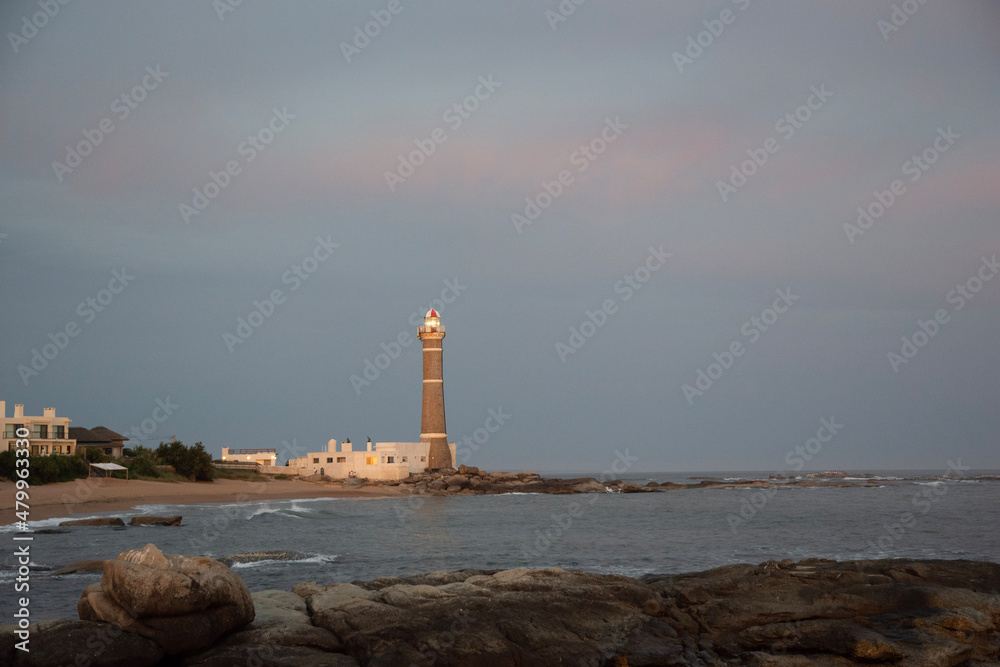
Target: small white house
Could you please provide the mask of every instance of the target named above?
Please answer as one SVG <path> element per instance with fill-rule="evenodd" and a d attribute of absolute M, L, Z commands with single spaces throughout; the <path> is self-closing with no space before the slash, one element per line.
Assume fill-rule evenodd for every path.
<path fill-rule="evenodd" d="M 248 449 L 231 449 L 228 447 L 222 447 L 222 453 L 221 460 L 229 462 L 242 462 L 257 463 L 264 466 L 276 466 L 277 452 L 275 448 Z"/>

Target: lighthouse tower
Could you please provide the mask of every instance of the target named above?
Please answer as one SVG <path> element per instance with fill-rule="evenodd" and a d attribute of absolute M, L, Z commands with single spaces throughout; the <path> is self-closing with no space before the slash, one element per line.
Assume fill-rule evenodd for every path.
<path fill-rule="evenodd" d="M 420 440 L 429 444 L 427 468 L 434 470 L 452 467 L 451 453 L 447 441 L 443 385 L 443 369 L 442 342 L 445 335 L 445 328 L 440 322 L 440 314 L 432 308 L 425 315 L 424 324 L 418 328 L 418 338 L 422 340 L 423 348 L 423 380 L 421 429 Z"/>

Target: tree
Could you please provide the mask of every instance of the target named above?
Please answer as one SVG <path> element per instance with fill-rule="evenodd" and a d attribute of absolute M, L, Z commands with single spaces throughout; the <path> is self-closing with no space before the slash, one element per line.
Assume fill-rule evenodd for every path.
<path fill-rule="evenodd" d="M 212 464 L 212 458 L 204 448 L 201 442 L 196 443 L 193 447 L 188 447 L 178 440 L 170 443 L 160 443 L 156 451 L 156 456 L 165 463 L 174 467 L 177 473 L 197 481 L 211 481 L 214 477 L 214 468 Z"/>

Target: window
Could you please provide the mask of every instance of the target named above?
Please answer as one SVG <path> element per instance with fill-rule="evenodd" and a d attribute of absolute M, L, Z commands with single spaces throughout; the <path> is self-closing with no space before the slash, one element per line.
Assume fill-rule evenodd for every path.
<path fill-rule="evenodd" d="M 44 424 L 32 424 L 32 438 L 47 439 L 48 437 L 48 425 Z"/>
<path fill-rule="evenodd" d="M 407 462 L 407 458 L 408 457 L 404 456 L 400 458 L 402 463 L 406 463 Z"/>
<path fill-rule="evenodd" d="M 387 459 L 387 463 L 394 463 L 394 457 L 392 456 L 388 456 Z"/>
<path fill-rule="evenodd" d="M 111 454 L 112 456 L 112 448 L 108 447 L 109 448 L 103 448 L 104 455 L 105 454 L 110 456 Z"/>
<path fill-rule="evenodd" d="M 346 463 L 346 457 L 337 457 L 337 463 Z"/>
<path fill-rule="evenodd" d="M 375 465 L 376 463 L 376 457 L 366 457 L 366 464 L 369 465 Z"/>
<path fill-rule="evenodd" d="M 313 462 L 314 464 L 318 464 L 319 462 L 319 458 L 317 457 L 318 458 L 313 458 Z"/>
<path fill-rule="evenodd" d="M 16 438 L 16 431 L 21 428 L 23 428 L 23 424 L 14 424 L 9 423 L 5 425 L 4 438 Z"/>
<path fill-rule="evenodd" d="M 331 463 L 333 462 L 333 458 L 331 457 L 327 457 L 327 463 Z"/>
<path fill-rule="evenodd" d="M 421 456 L 420 459 L 421 462 L 425 462 L 426 460 L 426 456 Z"/>
<path fill-rule="evenodd" d="M 52 437 L 56 439 L 61 439 L 65 438 L 65 427 L 60 425 L 61 426 L 52 426 Z"/>

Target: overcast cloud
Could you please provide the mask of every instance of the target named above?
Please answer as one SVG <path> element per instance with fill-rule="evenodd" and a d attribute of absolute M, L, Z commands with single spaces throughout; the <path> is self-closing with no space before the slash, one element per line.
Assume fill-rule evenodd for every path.
<path fill-rule="evenodd" d="M 414 441 L 420 432 L 420 344 L 392 345 L 444 291 L 446 420 L 452 440 L 473 436 L 493 408 L 511 416 L 466 461 L 489 469 L 602 470 L 627 446 L 638 470 L 786 470 L 786 454 L 814 435 L 825 417 L 844 426 L 807 467 L 822 469 L 945 468 L 949 458 L 980 469 L 998 468 L 1000 284 L 991 263 L 1000 253 L 1000 7 L 994 2 L 777 1 L 623 2 L 558 2 L 242 2 L 106 2 L 13 1 L 0 8 L 0 283 L 3 299 L 0 398 L 36 414 L 50 405 L 77 425 L 129 431 L 151 417 L 159 399 L 177 406 L 144 444 L 176 437 L 208 447 L 279 447 L 281 458 L 321 448 L 329 438 Z M 366 361 L 384 366 L 363 385 Z"/>

